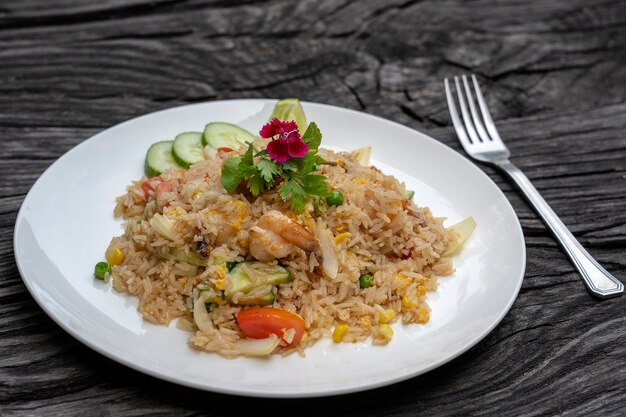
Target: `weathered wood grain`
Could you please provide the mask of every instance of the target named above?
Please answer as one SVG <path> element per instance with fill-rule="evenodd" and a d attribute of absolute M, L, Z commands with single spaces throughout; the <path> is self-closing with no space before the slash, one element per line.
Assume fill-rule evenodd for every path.
<path fill-rule="evenodd" d="M 626 298 L 601 301 L 590 298 L 578 276 L 540 221 L 509 183 L 490 167 L 482 168 L 502 188 L 518 213 L 527 241 L 527 271 L 520 295 L 502 323 L 478 345 L 451 363 L 418 378 L 367 393 L 332 398 L 288 401 L 237 398 L 196 391 L 151 378 L 104 358 L 71 338 L 40 310 L 25 289 L 15 265 L 12 244 L 13 226 L 21 201 L 38 176 L 64 152 L 102 129 L 141 114 L 182 104 L 222 98 L 291 96 L 363 110 L 416 128 L 461 151 L 449 122 L 441 79 L 467 71 L 476 73 L 487 91 L 487 99 L 513 157 L 576 236 L 609 271 L 626 281 L 626 3 L 616 0 L 469 1 L 451 0 L 330 0 L 276 1 L 130 0 L 75 1 L 7 0 L 0 3 L 0 192 L 0 415 L 264 415 L 277 412 L 301 416 L 336 415 L 356 416 L 465 415 L 623 415 L 626 404 Z"/>

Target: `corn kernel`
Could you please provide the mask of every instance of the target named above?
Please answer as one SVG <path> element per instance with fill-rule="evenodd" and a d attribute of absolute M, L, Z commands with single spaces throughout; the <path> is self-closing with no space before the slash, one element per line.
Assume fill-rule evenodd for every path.
<path fill-rule="evenodd" d="M 410 285 L 411 283 L 411 279 L 402 275 L 397 275 L 393 278 L 397 281 L 401 282 L 401 284 L 396 287 L 396 291 L 400 291 L 404 289 Z"/>
<path fill-rule="evenodd" d="M 225 285 L 225 279 L 223 278 L 221 278 L 216 281 L 215 288 L 219 290 L 225 290 L 226 286 Z"/>
<path fill-rule="evenodd" d="M 430 314 L 428 309 L 427 307 L 422 305 L 419 309 L 418 322 L 419 323 L 424 324 L 428 322 L 430 318 Z"/>
<path fill-rule="evenodd" d="M 379 321 L 381 324 L 385 324 L 391 321 L 395 316 L 395 311 L 391 309 L 386 309 L 384 313 L 380 313 L 379 316 Z"/>
<path fill-rule="evenodd" d="M 406 295 L 405 294 L 402 298 L 402 305 L 407 308 L 416 307 L 418 304 L 417 300 L 413 297 Z"/>
<path fill-rule="evenodd" d="M 342 342 L 346 332 L 347 332 L 348 328 L 348 326 L 344 324 L 340 324 L 342 325 L 337 325 L 334 330 L 333 333 L 332 337 L 334 342 L 338 343 Z"/>
<path fill-rule="evenodd" d="M 106 259 L 108 263 L 112 266 L 119 265 L 123 262 L 125 257 L 121 250 L 117 248 L 113 248 L 112 250 L 107 251 L 106 255 Z"/>
<path fill-rule="evenodd" d="M 226 276 L 226 271 L 227 269 L 225 264 L 223 264 L 221 265 L 215 269 L 215 276 L 216 276 L 220 279 L 224 279 Z"/>
<path fill-rule="evenodd" d="M 359 185 L 363 185 L 369 183 L 369 180 L 362 178 L 357 178 L 356 183 Z"/>
<path fill-rule="evenodd" d="M 345 232 L 338 235 L 334 238 L 335 244 L 338 245 L 342 243 L 345 239 L 351 237 L 351 233 L 347 232 Z"/>
<path fill-rule="evenodd" d="M 417 295 L 421 297 L 425 296 L 426 294 L 426 287 L 422 285 L 419 285 L 417 288 Z"/>
<path fill-rule="evenodd" d="M 380 324 L 378 330 L 379 330 L 379 334 L 381 338 L 387 341 L 391 340 L 393 338 L 394 334 L 393 329 L 387 324 Z"/>

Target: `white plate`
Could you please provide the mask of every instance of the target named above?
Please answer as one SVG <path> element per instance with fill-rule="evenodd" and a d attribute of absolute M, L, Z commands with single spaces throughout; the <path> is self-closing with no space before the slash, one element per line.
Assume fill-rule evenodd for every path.
<path fill-rule="evenodd" d="M 36 182 L 24 200 L 16 221 L 14 247 L 18 268 L 29 291 L 46 313 L 71 335 L 95 350 L 132 368 L 169 381 L 209 391 L 263 397 L 314 397 L 366 390 L 414 377 L 452 360 L 484 338 L 504 317 L 518 294 L 525 268 L 525 246 L 520 226 L 512 207 L 498 188 L 485 174 L 462 156 L 428 136 L 395 123 L 363 113 L 321 104 L 303 103 L 308 120 L 316 122 L 323 133 L 323 146 L 348 149 L 372 145 L 374 165 L 406 182 L 408 188 L 416 191 L 414 199 L 419 205 L 429 206 L 435 215 L 448 217 L 447 226 L 472 214 L 478 226 L 468 245 L 454 261 L 457 271 L 453 276 L 441 278 L 439 290 L 427 297 L 432 310 L 431 321 L 425 325 L 394 325 L 395 337 L 386 347 L 372 346 L 370 342 L 354 344 L 335 344 L 330 340 L 321 341 L 306 351 L 306 358 L 295 355 L 265 359 L 240 358 L 233 360 L 193 350 L 186 345 L 189 334 L 178 329 L 144 323 L 137 312 L 135 298 L 118 294 L 92 276 L 94 264 L 101 260 L 111 238 L 122 233 L 120 221 L 112 217 L 115 196 L 123 194 L 130 181 L 141 177 L 145 152 L 153 142 L 173 138 L 178 132 L 202 129 L 208 121 L 228 121 L 257 132 L 270 115 L 276 100 L 220 101 L 184 106 L 145 115 L 108 129 L 83 142 L 56 161 Z"/>

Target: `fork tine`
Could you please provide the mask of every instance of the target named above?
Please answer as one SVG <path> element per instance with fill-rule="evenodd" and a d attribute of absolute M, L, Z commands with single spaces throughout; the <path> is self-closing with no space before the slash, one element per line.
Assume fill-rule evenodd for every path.
<path fill-rule="evenodd" d="M 469 106 L 470 111 L 474 126 L 481 140 L 486 143 L 491 141 L 491 139 L 487 133 L 479 116 L 475 105 L 475 101 L 465 74 L 462 75 L 462 79 Z"/>
<path fill-rule="evenodd" d="M 473 81 L 474 88 L 476 92 L 477 100 L 479 104 L 483 118 L 485 122 L 486 128 L 489 134 L 493 141 L 498 141 L 502 143 L 502 140 L 499 135 L 493 121 L 485 100 L 482 93 L 476 77 L 473 73 L 471 76 Z"/>
<path fill-rule="evenodd" d="M 472 122 L 469 115 L 462 90 L 460 86 L 459 80 L 456 75 L 454 78 L 460 107 L 464 125 L 471 140 L 472 144 L 479 144 L 481 141 L 477 134 L 475 130 Z"/>
<path fill-rule="evenodd" d="M 467 151 L 469 146 L 471 146 L 471 143 L 466 133 L 465 129 L 456 109 L 455 101 L 450 88 L 448 78 L 445 78 L 444 81 L 446 96 L 449 110 L 453 124 L 455 130 L 463 148 Z"/>

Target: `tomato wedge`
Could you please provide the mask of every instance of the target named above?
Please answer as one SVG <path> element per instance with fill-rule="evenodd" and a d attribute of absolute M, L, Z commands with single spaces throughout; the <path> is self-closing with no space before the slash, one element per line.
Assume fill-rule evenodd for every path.
<path fill-rule="evenodd" d="M 253 308 L 240 311 L 237 315 L 237 322 L 247 338 L 262 339 L 268 338 L 270 334 L 274 334 L 282 339 L 284 332 L 288 329 L 295 329 L 295 334 L 293 340 L 286 346 L 295 346 L 299 344 L 302 339 L 305 329 L 305 324 L 303 319 L 299 316 L 284 310 L 273 308 L 263 307 L 259 308 Z"/>

